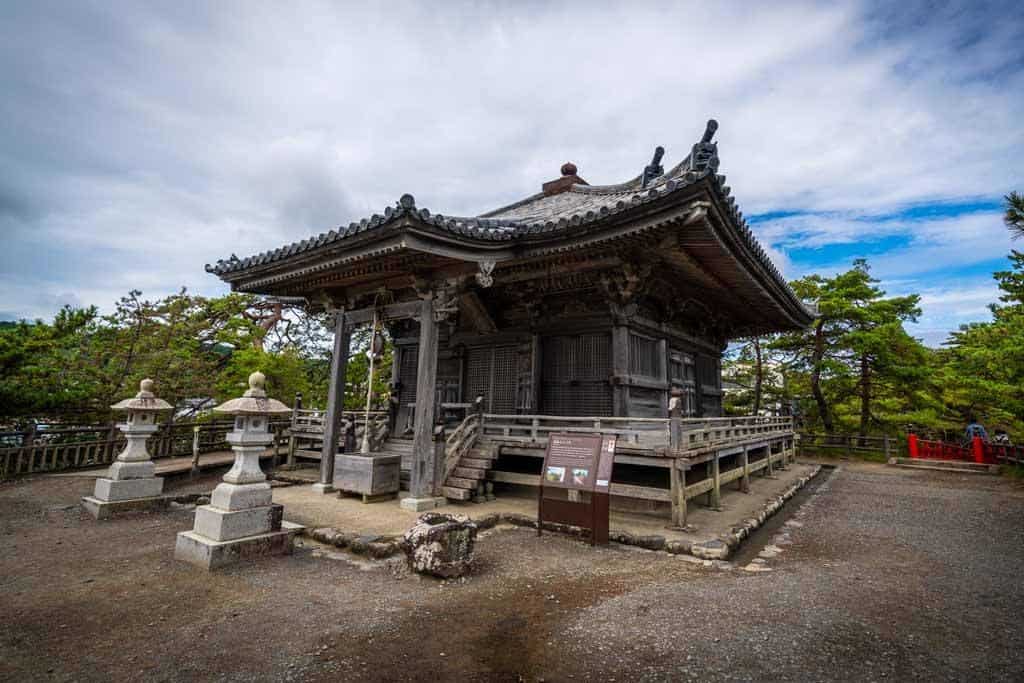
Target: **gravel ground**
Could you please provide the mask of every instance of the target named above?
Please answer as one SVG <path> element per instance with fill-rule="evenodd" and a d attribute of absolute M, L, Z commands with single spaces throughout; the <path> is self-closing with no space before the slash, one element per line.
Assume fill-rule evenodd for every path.
<path fill-rule="evenodd" d="M 274 558 L 209 574 L 173 561 L 174 532 L 192 527 L 190 510 L 143 514 L 97 523 L 73 506 L 93 482 L 74 478 L 37 478 L 0 485 L 0 678 L 7 680 L 511 680 L 871 680 L 921 678 L 945 680 L 1019 680 L 1024 648 L 1018 607 L 1024 597 L 1019 577 L 1024 550 L 1024 491 L 995 477 L 939 474 L 844 463 L 772 537 L 754 538 L 782 550 L 745 567 L 695 562 L 680 557 L 615 546 L 596 548 L 548 533 L 539 538 L 527 530 L 497 529 L 480 536 L 476 572 L 464 581 L 445 584 L 407 574 L 401 562 L 367 563 L 332 549 L 307 545 L 290 558 Z M 211 481 L 196 481 L 187 490 L 209 490 Z"/>

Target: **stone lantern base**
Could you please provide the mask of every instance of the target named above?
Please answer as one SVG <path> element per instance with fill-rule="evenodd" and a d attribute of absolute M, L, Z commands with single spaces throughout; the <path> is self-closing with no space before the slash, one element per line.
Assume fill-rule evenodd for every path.
<path fill-rule="evenodd" d="M 120 500 L 102 500 L 95 496 L 86 496 L 81 499 L 82 507 L 97 520 L 107 519 L 120 514 L 162 510 L 166 509 L 174 497 L 169 496 L 153 495 L 155 496 Z M 162 486 L 156 489 L 157 494 L 161 493 Z M 157 483 L 163 483 L 160 479 Z"/>
<path fill-rule="evenodd" d="M 177 537 L 175 552 L 176 559 L 210 570 L 232 564 L 240 560 L 257 558 L 263 556 L 292 554 L 294 537 L 303 531 L 303 526 L 280 520 L 278 530 L 246 537 L 222 541 L 213 540 L 194 531 L 180 532 Z"/>
<path fill-rule="evenodd" d="M 145 473 L 132 471 L 129 475 L 149 474 L 140 478 L 119 478 L 101 477 L 96 480 L 93 496 L 82 497 L 82 506 L 96 519 L 105 519 L 121 513 L 163 509 L 168 506 L 170 498 L 161 496 L 163 489 L 163 479 L 152 474 L 153 464 L 149 462 L 141 463 L 127 463 L 117 462 L 112 466 L 110 474 L 116 476 L 127 474 L 118 470 L 118 465 L 145 465 L 149 468 Z"/>
<path fill-rule="evenodd" d="M 214 569 L 243 559 L 266 555 L 291 554 L 294 537 L 305 527 L 282 521 L 283 506 L 272 503 L 271 488 L 268 482 L 252 480 L 262 476 L 258 469 L 259 447 L 236 446 L 236 464 L 212 493 L 210 503 L 196 508 L 193 530 L 177 534 L 175 558 L 207 569 Z M 246 483 L 233 483 L 238 480 Z"/>

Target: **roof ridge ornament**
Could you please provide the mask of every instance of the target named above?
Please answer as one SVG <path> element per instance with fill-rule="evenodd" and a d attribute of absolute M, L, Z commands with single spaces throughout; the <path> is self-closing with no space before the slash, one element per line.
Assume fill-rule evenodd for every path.
<path fill-rule="evenodd" d="M 690 156 L 689 170 L 699 172 L 709 171 L 714 174 L 719 166 L 719 160 L 717 152 L 717 143 L 711 141 L 718 128 L 718 122 L 714 119 L 709 119 L 704 133 L 700 141 L 693 146 Z"/>
<path fill-rule="evenodd" d="M 641 177 L 641 188 L 646 188 L 649 183 L 660 176 L 664 175 L 664 168 L 660 163 L 665 151 L 663 147 L 659 145 L 656 148 L 651 163 L 644 168 Z"/>

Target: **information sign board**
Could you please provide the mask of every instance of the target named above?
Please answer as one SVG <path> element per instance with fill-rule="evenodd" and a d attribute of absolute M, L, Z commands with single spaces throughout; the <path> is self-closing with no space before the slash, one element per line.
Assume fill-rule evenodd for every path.
<path fill-rule="evenodd" d="M 538 533 L 541 533 L 544 521 L 573 525 L 590 529 L 592 544 L 608 542 L 608 496 L 614 459 L 616 437 L 596 434 L 577 434 L 559 433 L 550 435 L 542 470 L 539 491 L 538 518 Z M 588 494 L 581 500 L 579 494 L 568 499 L 551 499 L 545 496 L 545 488 L 584 492 Z"/>

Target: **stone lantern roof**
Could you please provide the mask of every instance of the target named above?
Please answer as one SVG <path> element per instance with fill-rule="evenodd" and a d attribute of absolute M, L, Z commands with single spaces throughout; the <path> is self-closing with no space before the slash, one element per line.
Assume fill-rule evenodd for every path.
<path fill-rule="evenodd" d="M 157 397 L 153 394 L 154 381 L 148 378 L 141 380 L 139 392 L 132 398 L 123 400 L 111 406 L 112 410 L 124 411 L 147 412 L 155 412 L 165 410 L 169 410 L 174 407 L 167 402 Z"/>
<path fill-rule="evenodd" d="M 214 412 L 238 415 L 262 415 L 291 413 L 292 409 L 276 399 L 268 398 L 264 388 L 266 379 L 264 374 L 258 371 L 249 375 L 249 388 L 242 397 L 229 400 L 222 404 L 213 408 Z"/>

